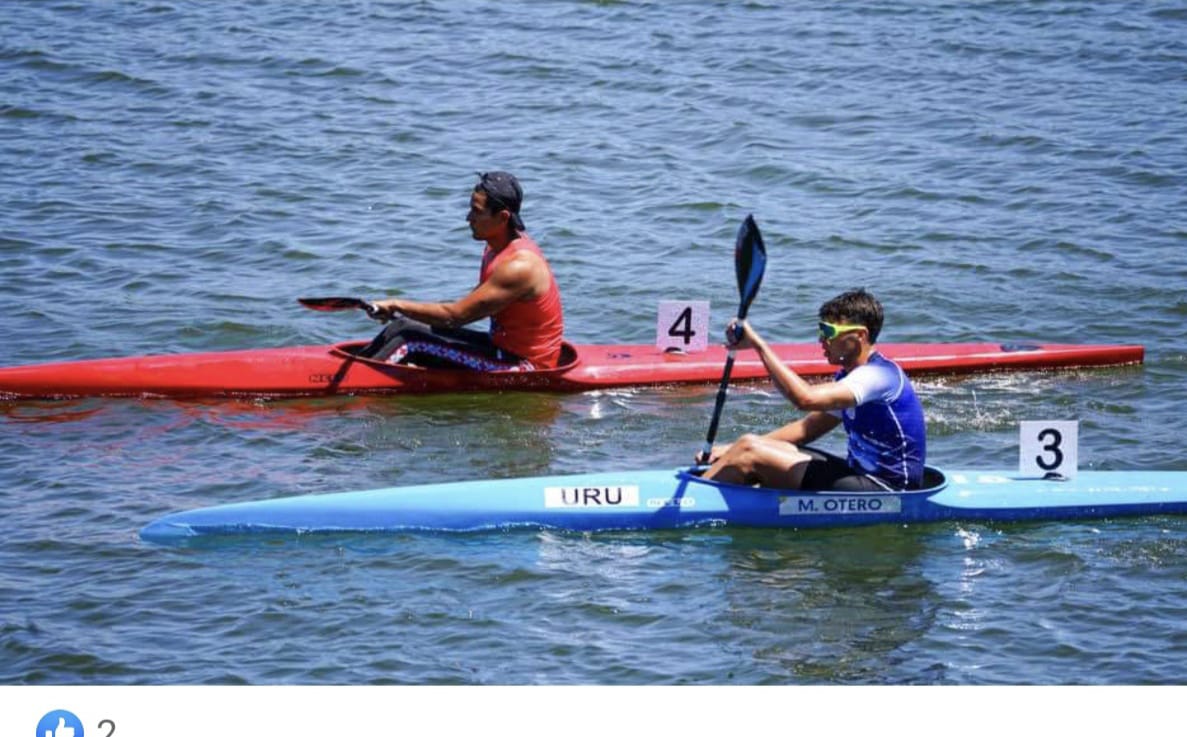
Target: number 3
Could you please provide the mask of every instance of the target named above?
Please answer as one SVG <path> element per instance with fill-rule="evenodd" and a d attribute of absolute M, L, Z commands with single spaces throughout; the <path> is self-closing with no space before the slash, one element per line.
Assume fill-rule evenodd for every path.
<path fill-rule="evenodd" d="M 1076 475 L 1078 463 L 1078 421 L 1022 421 L 1021 425 L 1019 467 L 1022 476 L 1042 476 L 1057 475 L 1062 478 L 1070 478 Z"/>
<path fill-rule="evenodd" d="M 1037 465 L 1045 471 L 1051 471 L 1057 469 L 1063 464 L 1064 458 L 1064 454 L 1060 447 L 1063 437 L 1059 430 L 1052 428 L 1046 428 L 1037 435 L 1040 441 L 1050 440 L 1047 444 L 1042 446 L 1042 450 L 1052 454 L 1054 460 L 1047 462 L 1042 455 L 1035 457 Z"/>

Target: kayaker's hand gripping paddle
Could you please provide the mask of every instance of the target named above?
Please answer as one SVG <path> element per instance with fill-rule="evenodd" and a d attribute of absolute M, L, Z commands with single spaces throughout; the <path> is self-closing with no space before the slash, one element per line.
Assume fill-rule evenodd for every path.
<path fill-rule="evenodd" d="M 740 297 L 735 338 L 741 338 L 741 323 L 746 317 L 749 308 L 757 293 L 765 271 L 766 259 L 765 246 L 760 232 L 752 215 L 748 215 L 739 228 L 735 248 L 735 267 Z M 737 349 L 732 348 L 728 351 L 721 382 L 717 393 L 715 406 L 706 440 L 697 459 L 699 463 L 707 463 L 710 457 L 728 390 L 729 381 Z"/>

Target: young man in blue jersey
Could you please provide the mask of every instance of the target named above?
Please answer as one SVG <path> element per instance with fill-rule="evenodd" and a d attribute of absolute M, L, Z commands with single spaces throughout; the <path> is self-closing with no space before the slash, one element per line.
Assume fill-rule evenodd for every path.
<path fill-rule="evenodd" d="M 810 384 L 783 363 L 754 329 L 743 320 L 741 338 L 735 339 L 735 322 L 727 330 L 727 340 L 734 349 L 755 349 L 777 387 L 805 416 L 764 435 L 746 434 L 732 444 L 714 447 L 704 477 L 730 483 L 810 490 L 880 491 L 918 489 L 922 481 L 926 450 L 925 422 L 921 405 L 903 369 L 876 351 L 875 344 L 883 324 L 883 306 L 865 290 L 853 290 L 826 302 L 819 310 L 819 338 L 828 363 L 841 367 L 832 383 Z M 847 459 L 840 459 L 802 447 L 842 424 L 848 435 Z"/>

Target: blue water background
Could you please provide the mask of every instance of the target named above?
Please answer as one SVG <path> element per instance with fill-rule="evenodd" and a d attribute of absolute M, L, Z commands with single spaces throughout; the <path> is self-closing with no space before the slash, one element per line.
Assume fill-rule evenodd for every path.
<path fill-rule="evenodd" d="M 524 219 L 549 256 L 563 291 L 571 341 L 651 343 L 660 299 L 710 299 L 717 334 L 735 307 L 732 237 L 742 216 L 756 214 L 771 260 L 751 321 L 779 342 L 810 341 L 817 305 L 846 287 L 867 286 L 887 305 L 886 341 L 1043 341 L 1145 344 L 1144 367 L 921 380 L 935 464 L 1015 469 L 1019 420 L 1079 419 L 1081 468 L 1186 470 L 1187 350 L 1187 5 L 1171 2 L 816 3 L 600 2 L 4 2 L 0 51 L 0 365 L 94 357 L 298 345 L 368 337 L 375 328 L 359 315 L 301 311 L 295 297 L 334 294 L 452 299 L 474 284 L 479 251 L 463 222 L 474 171 L 507 168 L 524 182 Z M 248 401 L 92 400 L 0 403 L 0 684 L 94 684 L 1179 684 L 1187 679 L 1187 520 L 1163 518 L 1071 524 L 952 525 L 813 532 L 712 529 L 671 533 L 352 536 L 167 549 L 140 542 L 136 530 L 166 512 L 223 502 L 421 482 L 685 464 L 703 439 L 713 400 L 712 386 L 585 393 Z M 732 392 L 720 435 L 781 424 L 793 415 L 768 385 Z"/>

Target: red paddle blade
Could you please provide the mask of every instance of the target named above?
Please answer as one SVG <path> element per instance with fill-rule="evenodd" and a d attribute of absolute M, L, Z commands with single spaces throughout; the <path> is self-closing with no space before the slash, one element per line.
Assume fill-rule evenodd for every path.
<path fill-rule="evenodd" d="M 367 309 L 368 303 L 361 299 L 350 297 L 325 297 L 321 298 L 298 298 L 298 302 L 302 305 L 310 309 L 321 311 L 338 311 L 356 309 Z"/>

